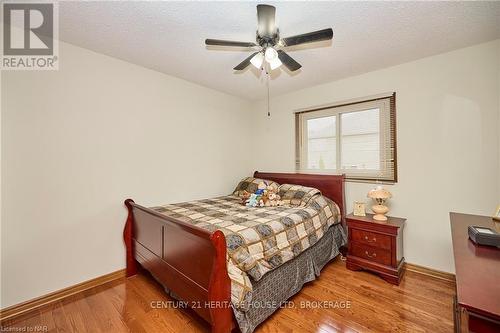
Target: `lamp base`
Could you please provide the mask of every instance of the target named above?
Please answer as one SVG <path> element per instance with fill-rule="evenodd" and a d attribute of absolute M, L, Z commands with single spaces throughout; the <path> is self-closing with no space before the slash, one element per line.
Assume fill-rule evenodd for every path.
<path fill-rule="evenodd" d="M 381 221 L 387 221 L 388 219 L 385 215 L 381 214 L 375 214 L 373 217 L 374 220 Z"/>
<path fill-rule="evenodd" d="M 373 217 L 374 220 L 381 221 L 387 221 L 387 217 L 383 214 L 386 214 L 389 210 L 387 206 L 383 205 L 374 205 L 373 207 L 372 205 L 372 210 L 375 214 Z"/>

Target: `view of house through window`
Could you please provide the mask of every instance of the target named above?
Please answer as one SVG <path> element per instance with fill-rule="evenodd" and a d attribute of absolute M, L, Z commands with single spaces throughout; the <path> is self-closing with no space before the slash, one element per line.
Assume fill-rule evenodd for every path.
<path fill-rule="evenodd" d="M 342 158 L 342 168 L 348 170 L 348 169 L 359 170 L 378 170 L 381 164 L 380 145 L 380 125 L 379 108 L 369 110 L 353 112 L 341 114 L 342 124 L 342 135 L 341 146 Z"/>
<path fill-rule="evenodd" d="M 297 137 L 298 169 L 302 171 L 330 173 L 345 173 L 349 179 L 396 181 L 395 158 L 395 124 L 394 95 L 383 98 L 378 98 L 374 100 L 351 103 L 345 105 L 328 107 L 297 113 L 298 130 Z"/>
<path fill-rule="evenodd" d="M 308 147 L 308 157 L 307 161 L 309 169 L 336 169 L 336 116 L 326 117 L 318 118 L 307 120 L 307 129 L 308 133 L 307 137 Z"/>

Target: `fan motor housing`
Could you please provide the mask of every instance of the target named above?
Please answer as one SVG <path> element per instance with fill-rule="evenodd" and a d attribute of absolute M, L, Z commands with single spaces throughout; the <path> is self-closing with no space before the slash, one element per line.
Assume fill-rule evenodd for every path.
<path fill-rule="evenodd" d="M 259 36 L 258 31 L 256 33 L 256 42 L 262 47 L 275 46 L 279 41 L 279 31 L 278 28 L 276 34 L 270 37 L 268 36 Z"/>

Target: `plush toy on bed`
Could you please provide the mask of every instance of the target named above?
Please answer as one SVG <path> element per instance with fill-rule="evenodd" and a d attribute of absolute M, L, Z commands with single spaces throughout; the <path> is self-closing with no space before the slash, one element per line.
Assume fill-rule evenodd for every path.
<path fill-rule="evenodd" d="M 254 194 L 247 191 L 243 191 L 240 195 L 241 201 L 242 204 L 248 207 L 271 207 L 283 205 L 280 197 L 277 193 L 277 189 L 275 186 L 269 185 L 265 182 L 260 182 L 257 189 Z"/>
<path fill-rule="evenodd" d="M 256 207 L 260 205 L 260 203 L 261 199 L 265 192 L 267 187 L 266 183 L 262 182 L 260 182 L 257 189 L 254 194 L 245 190 L 239 195 L 241 199 L 241 204 L 250 207 Z"/>
<path fill-rule="evenodd" d="M 239 196 L 241 200 L 241 204 L 242 202 L 243 206 L 250 197 L 252 193 L 249 192 L 245 190 L 242 192 L 240 192 Z"/>
<path fill-rule="evenodd" d="M 255 194 L 259 195 L 263 195 L 268 187 L 268 186 L 265 182 L 261 182 L 258 184 L 258 188 L 255 193 Z"/>
<path fill-rule="evenodd" d="M 264 191 L 264 193 L 261 198 L 259 202 L 259 206 L 262 207 L 273 207 L 282 205 L 282 201 L 279 199 L 281 199 L 277 192 L 277 188 L 276 188 L 272 186 L 267 186 L 267 187 Z"/>
<path fill-rule="evenodd" d="M 259 200 L 259 202 L 258 206 L 261 207 L 269 206 L 268 201 L 269 203 L 269 197 L 266 189 L 263 194 L 261 196 Z"/>
<path fill-rule="evenodd" d="M 260 196 L 255 193 L 252 193 L 249 198 L 245 201 L 245 205 L 248 207 L 255 207 L 259 205 Z"/>
<path fill-rule="evenodd" d="M 268 206 L 273 206 L 271 207 L 280 206 L 284 203 L 281 201 L 281 197 L 278 194 L 273 192 L 269 194 Z"/>

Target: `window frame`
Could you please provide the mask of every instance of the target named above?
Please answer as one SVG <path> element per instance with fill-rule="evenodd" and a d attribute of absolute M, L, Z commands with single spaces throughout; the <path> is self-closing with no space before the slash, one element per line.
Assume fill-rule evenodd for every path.
<path fill-rule="evenodd" d="M 395 92 L 388 94 L 383 94 L 376 96 L 344 102 L 298 111 L 295 113 L 296 143 L 296 170 L 299 172 L 316 173 L 337 174 L 346 174 L 346 180 L 356 182 L 369 182 L 396 183 L 398 179 L 397 166 L 396 114 L 395 101 Z M 381 167 L 384 162 L 388 165 L 378 170 L 390 170 L 390 164 L 393 163 L 393 171 L 391 175 L 387 176 L 374 176 L 375 170 L 363 170 L 345 169 L 342 165 L 342 125 L 341 114 L 366 111 L 376 108 L 380 110 L 379 117 L 379 127 L 380 131 L 379 138 Z M 307 129 L 307 120 L 335 116 L 336 161 L 336 169 L 307 169 L 308 162 L 307 158 L 301 158 L 308 155 L 308 144 L 307 135 L 303 135 Z M 388 141 L 383 139 L 387 132 L 389 136 L 389 147 L 385 149 L 385 143 Z M 384 109 L 387 113 L 382 115 Z M 391 157 L 391 147 L 393 152 Z"/>

